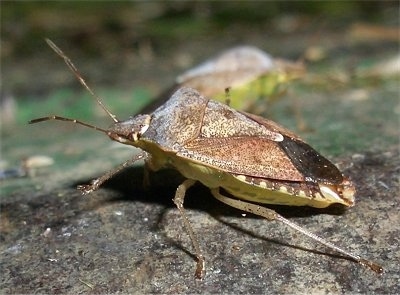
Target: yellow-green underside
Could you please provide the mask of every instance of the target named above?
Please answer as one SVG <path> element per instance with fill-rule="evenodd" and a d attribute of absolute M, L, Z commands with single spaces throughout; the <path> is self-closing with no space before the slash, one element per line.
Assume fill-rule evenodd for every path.
<path fill-rule="evenodd" d="M 277 185 L 277 190 L 272 190 L 266 187 L 266 183 L 261 181 L 259 184 L 250 183 L 246 181 L 246 176 L 242 175 L 237 175 L 211 167 L 190 159 L 181 157 L 172 152 L 160 150 L 157 144 L 142 141 L 140 146 L 151 154 L 150 167 L 156 170 L 165 167 L 172 167 L 178 170 L 181 174 L 187 178 L 199 181 L 209 188 L 223 188 L 232 195 L 238 198 L 249 201 L 258 203 L 282 205 L 297 206 L 309 206 L 319 208 L 324 208 L 334 203 L 340 203 L 340 199 L 333 197 L 323 196 L 319 192 L 313 196 L 308 195 L 303 190 L 294 195 L 289 193 L 285 184 Z"/>

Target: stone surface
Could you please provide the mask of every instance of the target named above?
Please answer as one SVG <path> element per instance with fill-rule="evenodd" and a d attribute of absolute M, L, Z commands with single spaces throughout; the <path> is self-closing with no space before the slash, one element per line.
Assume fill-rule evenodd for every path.
<path fill-rule="evenodd" d="M 343 213 L 333 210 L 315 210 L 308 208 L 275 208 L 284 216 L 327 239 L 366 258 L 381 264 L 385 269 L 385 274 L 379 275 L 322 247 L 280 224 L 253 217 L 243 217 L 240 212 L 219 203 L 202 186 L 196 186 L 189 191 L 186 204 L 187 212 L 199 239 L 206 258 L 207 275 L 202 282 L 194 280 L 195 262 L 191 245 L 187 235 L 183 229 L 179 213 L 173 206 L 171 199 L 180 177 L 172 172 L 162 172 L 152 177 L 154 186 L 147 193 L 141 190 L 140 181 L 142 174 L 140 167 L 129 169 L 112 180 L 106 187 L 90 196 L 82 197 L 74 188 L 70 187 L 11 194 L 3 198 L 1 206 L 1 245 L 2 289 L 4 293 L 29 293 L 33 290 L 39 293 L 217 293 L 262 293 L 266 291 L 275 293 L 399 293 L 399 225 L 398 171 L 400 164 L 398 151 L 366 153 L 356 159 L 343 158 L 341 163 L 354 164 L 348 172 L 359 188 L 357 206 Z M 170 179 L 169 185 L 165 185 L 164 179 Z"/>

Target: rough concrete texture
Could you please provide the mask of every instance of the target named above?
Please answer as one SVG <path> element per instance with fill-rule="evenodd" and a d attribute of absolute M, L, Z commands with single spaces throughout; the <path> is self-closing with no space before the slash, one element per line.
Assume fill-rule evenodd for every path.
<path fill-rule="evenodd" d="M 332 210 L 315 210 L 307 208 L 276 208 L 279 212 L 291 220 L 331 241 L 380 264 L 385 268 L 385 274 L 379 275 L 322 247 L 280 224 L 253 217 L 243 217 L 240 212 L 219 203 L 201 185 L 189 190 L 186 207 L 189 217 L 198 236 L 207 261 L 207 275 L 203 281 L 195 281 L 194 276 L 195 262 L 191 245 L 187 235 L 183 229 L 179 213 L 171 204 L 175 185 L 179 183 L 179 176 L 167 171 L 153 177 L 154 185 L 148 193 L 141 190 L 140 181 L 130 181 L 142 177 L 141 168 L 132 168 L 116 177 L 103 189 L 90 196 L 83 197 L 73 188 L 64 187 L 47 191 L 38 190 L 23 194 L 11 194 L 3 199 L 1 221 L 2 243 L 1 247 L 2 289 L 4 293 L 68 293 L 261 293 L 399 293 L 399 225 L 398 171 L 400 164 L 398 151 L 359 154 L 355 159 L 345 158 L 340 162 L 353 165 L 348 172 L 359 188 L 357 205 L 344 213 Z M 171 178 L 167 186 L 161 179 Z"/>

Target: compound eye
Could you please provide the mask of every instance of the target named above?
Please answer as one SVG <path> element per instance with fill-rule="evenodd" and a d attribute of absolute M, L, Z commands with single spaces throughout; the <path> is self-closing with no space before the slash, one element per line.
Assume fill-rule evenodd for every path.
<path fill-rule="evenodd" d="M 142 124 L 139 133 L 138 131 L 139 136 L 146 132 L 149 127 L 149 124 L 143 124 L 143 126 Z"/>

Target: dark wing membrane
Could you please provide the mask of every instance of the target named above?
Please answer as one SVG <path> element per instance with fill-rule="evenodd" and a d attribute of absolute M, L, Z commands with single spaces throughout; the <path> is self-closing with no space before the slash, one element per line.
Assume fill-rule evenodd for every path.
<path fill-rule="evenodd" d="M 328 160 L 322 156 L 310 146 L 304 142 L 296 134 L 272 121 L 252 114 L 243 113 L 249 118 L 270 130 L 281 133 L 284 137 L 284 140 L 276 143 L 286 152 L 292 163 L 309 181 L 320 182 L 339 184 L 343 182 L 343 176 L 336 166 L 334 165 Z"/>
<path fill-rule="evenodd" d="M 304 177 L 292 163 L 290 159 L 277 143 L 277 142 L 258 137 L 247 137 L 211 138 L 197 138 L 187 143 L 176 155 L 193 160 L 227 172 L 262 178 L 292 181 L 304 181 Z"/>
<path fill-rule="evenodd" d="M 343 180 L 343 176 L 336 166 L 334 165 L 328 160 L 322 156 L 311 147 L 307 144 L 301 141 L 295 139 L 291 139 L 284 136 L 284 140 L 280 142 L 277 142 L 285 151 L 287 155 L 291 160 L 291 161 L 302 174 L 310 180 L 316 182 L 324 182 L 340 184 Z"/>

